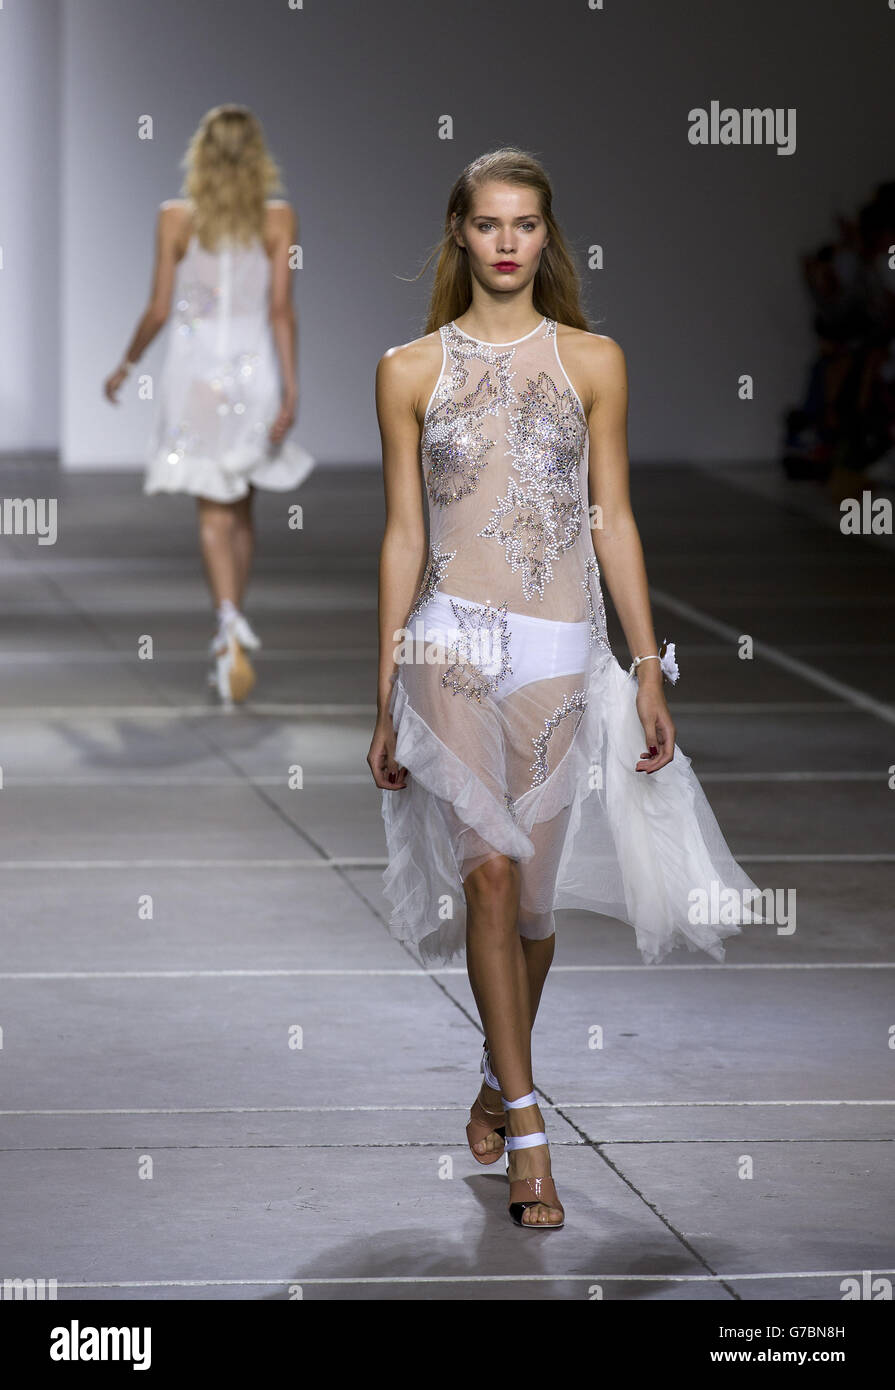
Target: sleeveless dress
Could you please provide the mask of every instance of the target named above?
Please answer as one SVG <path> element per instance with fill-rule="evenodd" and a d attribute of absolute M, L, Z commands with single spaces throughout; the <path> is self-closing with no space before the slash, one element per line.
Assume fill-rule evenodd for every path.
<path fill-rule="evenodd" d="M 278 491 L 293 490 L 307 478 L 316 460 L 288 435 L 277 447 L 271 444 L 268 432 L 279 411 L 281 396 L 280 372 L 268 316 L 270 262 L 259 237 L 247 245 L 223 243 L 214 253 L 203 248 L 194 233 L 176 271 L 172 313 L 158 391 L 157 409 L 147 452 L 143 493 L 184 492 L 222 502 L 232 502 L 247 495 L 249 484 Z"/>
<path fill-rule="evenodd" d="M 466 905 L 462 882 L 473 868 L 499 853 L 520 862 L 519 933 L 534 940 L 553 934 L 555 908 L 583 908 L 628 922 L 645 963 L 656 963 L 679 944 L 723 960 L 721 940 L 761 917 L 742 894 L 757 887 L 732 857 L 704 793 L 679 746 L 669 764 L 653 774 L 633 771 L 645 742 L 635 703 L 639 683 L 622 669 L 611 651 L 588 509 L 588 429 L 582 405 L 558 357 L 556 321 L 546 318 L 530 333 L 512 343 L 490 344 L 474 339 L 449 322 L 440 329 L 443 367 L 425 412 L 421 453 L 429 516 L 429 553 L 422 583 L 397 642 L 389 706 L 397 736 L 396 761 L 409 771 L 406 788 L 381 793 L 389 863 L 382 877 L 393 936 L 416 947 L 423 961 L 445 964 L 464 949 Z M 694 911 L 693 891 L 708 895 Z"/>

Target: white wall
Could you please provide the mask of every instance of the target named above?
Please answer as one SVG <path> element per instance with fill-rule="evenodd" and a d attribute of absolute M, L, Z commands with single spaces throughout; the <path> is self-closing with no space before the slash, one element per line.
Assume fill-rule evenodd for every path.
<path fill-rule="evenodd" d="M 0 276 L 0 452 L 52 450 L 58 447 L 60 231 L 59 204 L 59 0 L 2 0 L 0 11 L 0 241 L 4 264 Z"/>
<path fill-rule="evenodd" d="M 301 218 L 305 267 L 298 277 L 301 406 L 299 436 L 322 461 L 378 460 L 372 381 L 376 360 L 388 346 L 419 334 L 430 278 L 407 285 L 439 233 L 449 186 L 470 156 L 510 140 L 544 159 L 554 181 L 556 210 L 581 259 L 594 242 L 605 247 L 606 269 L 585 272 L 589 312 L 626 350 L 631 381 L 630 442 L 634 459 L 745 460 L 777 456 L 781 409 L 800 394 L 813 337 L 797 257 L 833 232 L 832 212 L 851 209 L 891 174 L 889 112 L 895 15 L 882 0 L 819 7 L 813 0 L 741 0 L 607 1 L 601 12 L 582 0 L 517 0 L 508 11 L 467 0 L 431 7 L 414 0 L 309 0 L 297 11 L 284 0 L 152 0 L 66 0 L 62 13 L 62 456 L 68 467 L 135 465 L 142 457 L 150 407 L 128 399 L 116 412 L 100 398 L 100 380 L 120 357 L 148 291 L 157 203 L 178 193 L 182 150 L 203 111 L 222 100 L 246 101 L 260 114 Z M 20 297 L 37 293 L 34 319 L 24 336 L 3 317 L 0 361 L 14 365 L 3 383 L 22 441 L 50 438 L 46 393 L 28 384 L 54 357 L 44 298 L 56 272 L 45 256 L 53 223 L 48 191 L 56 170 L 39 159 L 55 98 L 2 98 L 27 130 L 12 142 L 32 152 L 13 163 L 14 202 L 33 214 L 37 233 Z M 732 106 L 797 107 L 798 153 L 784 158 L 767 148 L 693 148 L 687 141 L 687 112 L 716 98 Z M 737 377 L 754 373 L 758 396 L 748 405 L 736 399 Z M 33 28 L 49 40 L 54 4 L 35 0 L 43 18 Z M 137 141 L 138 116 L 154 116 L 155 140 Z M 437 139 L 437 119 L 446 112 L 454 119 L 454 140 Z M 157 344 L 143 361 L 150 370 L 160 361 Z M 19 7 L 6 0 L 1 24 Z"/>

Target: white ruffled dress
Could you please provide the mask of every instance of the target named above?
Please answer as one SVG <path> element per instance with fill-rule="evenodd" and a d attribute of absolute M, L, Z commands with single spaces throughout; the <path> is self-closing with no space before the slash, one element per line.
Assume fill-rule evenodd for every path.
<path fill-rule="evenodd" d="M 245 245 L 223 243 L 215 252 L 204 249 L 194 234 L 177 268 L 172 313 L 157 395 L 157 407 L 146 457 L 144 494 L 184 492 L 229 504 L 247 495 L 250 484 L 265 489 L 290 492 L 304 482 L 316 464 L 314 458 L 289 434 L 276 446 L 270 443 L 269 430 L 279 412 L 281 397 L 280 374 L 269 319 L 270 261 L 259 238 Z"/>

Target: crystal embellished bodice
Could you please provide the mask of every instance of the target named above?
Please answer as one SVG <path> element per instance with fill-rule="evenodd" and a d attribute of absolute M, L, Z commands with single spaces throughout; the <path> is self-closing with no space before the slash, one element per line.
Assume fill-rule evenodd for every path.
<path fill-rule="evenodd" d="M 582 406 L 558 356 L 555 321 L 545 317 L 531 333 L 510 344 L 490 344 L 474 339 L 450 322 L 441 328 L 442 369 L 426 411 L 421 440 L 422 465 L 428 499 L 430 548 L 427 566 L 411 617 L 439 590 L 475 602 L 562 622 L 590 620 L 595 641 L 605 641 L 605 618 L 588 512 L 588 428 Z"/>

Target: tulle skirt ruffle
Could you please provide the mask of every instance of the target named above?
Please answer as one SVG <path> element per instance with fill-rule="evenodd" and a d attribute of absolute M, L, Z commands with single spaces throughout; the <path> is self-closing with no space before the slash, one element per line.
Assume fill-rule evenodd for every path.
<path fill-rule="evenodd" d="M 227 460 L 226 465 L 218 458 L 207 455 L 175 454 L 162 448 L 153 453 L 147 465 L 143 488 L 144 494 L 169 493 L 186 493 L 224 503 L 234 502 L 247 495 L 250 485 L 267 490 L 287 492 L 297 488 L 307 479 L 315 466 L 315 458 L 297 442 L 286 439 L 275 449 L 266 446 L 235 460 Z"/>
<path fill-rule="evenodd" d="M 286 437 L 277 445 L 271 444 L 268 431 L 280 412 L 281 394 L 279 370 L 269 328 L 261 312 L 240 315 L 220 326 L 216 317 L 178 325 L 169 335 L 159 382 L 158 403 L 145 456 L 144 494 L 184 492 L 227 504 L 245 497 L 251 484 L 259 488 L 286 492 L 303 484 L 316 462 L 295 438 Z"/>
<path fill-rule="evenodd" d="M 426 706 L 426 688 L 413 668 L 399 667 L 390 697 L 398 763 L 410 770 L 405 789 L 381 793 L 389 860 L 383 879 L 393 935 L 415 947 L 424 963 L 447 964 L 465 948 L 466 903 L 463 888 L 464 867 L 495 853 L 519 860 L 523 877 L 519 932 L 536 939 L 552 932 L 554 909 L 583 909 L 629 923 L 644 963 L 656 964 L 681 945 L 723 961 L 723 939 L 740 933 L 744 923 L 761 920 L 759 889 L 733 858 L 689 760 L 677 746 L 672 762 L 654 774 L 633 771 L 645 744 L 636 708 L 637 684 L 605 649 L 595 648 L 586 681 L 586 705 L 567 747 L 547 777 L 510 802 L 501 778 L 501 710 L 491 702 L 467 702 L 463 739 L 441 739 L 413 702 Z M 472 748 L 493 750 L 486 761 L 468 755 Z"/>

